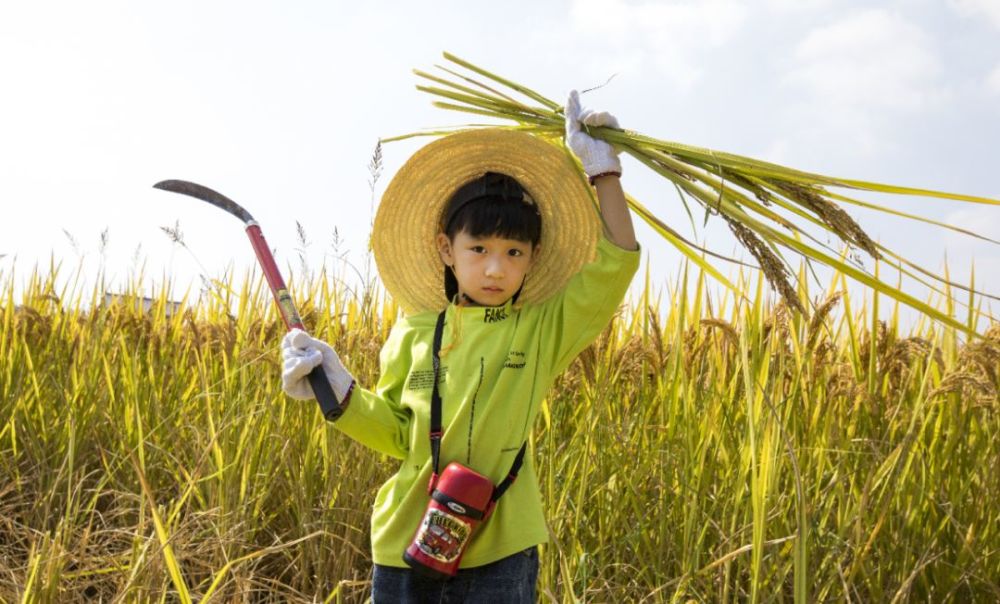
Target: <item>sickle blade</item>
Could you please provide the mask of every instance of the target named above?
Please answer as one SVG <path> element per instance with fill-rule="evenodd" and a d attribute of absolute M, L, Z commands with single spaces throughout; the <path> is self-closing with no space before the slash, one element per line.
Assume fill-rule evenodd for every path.
<path fill-rule="evenodd" d="M 216 206 L 239 218 L 246 224 L 254 221 L 253 216 L 238 204 L 220 193 L 202 185 L 187 181 L 174 179 L 161 181 L 155 184 L 154 188 L 186 195 L 206 202 Z"/>

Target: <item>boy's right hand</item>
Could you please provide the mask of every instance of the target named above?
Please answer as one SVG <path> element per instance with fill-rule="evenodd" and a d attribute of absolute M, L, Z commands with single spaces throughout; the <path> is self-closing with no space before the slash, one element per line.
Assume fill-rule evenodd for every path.
<path fill-rule="evenodd" d="M 326 343 L 313 337 L 299 329 L 293 329 L 284 336 L 281 345 L 283 361 L 282 384 L 284 392 L 293 398 L 303 400 L 315 398 L 307 376 L 312 369 L 321 363 L 338 401 L 343 401 L 354 379 L 344 367 L 335 351 Z"/>
<path fill-rule="evenodd" d="M 613 146 L 602 140 L 590 136 L 584 128 L 588 126 L 601 127 L 620 128 L 617 118 L 609 113 L 581 108 L 578 90 L 571 90 L 564 109 L 565 121 L 565 136 L 566 144 L 580 160 L 587 175 L 592 178 L 599 175 L 612 173 L 621 175 L 621 163 L 618 157 L 618 153 Z"/>

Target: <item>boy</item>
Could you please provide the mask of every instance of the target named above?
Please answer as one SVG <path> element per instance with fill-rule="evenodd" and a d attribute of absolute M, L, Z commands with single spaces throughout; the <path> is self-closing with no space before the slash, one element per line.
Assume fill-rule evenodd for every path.
<path fill-rule="evenodd" d="M 594 210 L 592 194 L 568 156 L 555 145 L 512 130 L 479 130 L 447 136 L 421 149 L 400 170 L 384 194 L 373 229 L 373 245 L 381 279 L 407 315 L 396 322 L 382 350 L 380 379 L 373 392 L 359 387 L 328 345 L 296 330 L 283 339 L 284 390 L 294 398 L 312 398 L 305 374 L 321 363 L 345 411 L 334 426 L 369 447 L 402 460 L 400 470 L 379 489 L 372 516 L 373 602 L 534 602 L 538 563 L 536 546 L 548 539 L 531 453 L 525 447 L 535 417 L 549 385 L 600 332 L 617 309 L 638 266 L 639 252 L 619 179 L 622 168 L 613 147 L 584 133 L 580 125 L 619 127 L 610 114 L 581 111 L 577 91 L 571 91 L 566 108 L 566 144 L 581 161 L 600 202 L 600 217 Z M 495 506 L 471 535 L 422 521 L 429 504 L 428 483 L 438 484 L 439 461 L 457 462 L 503 487 L 494 490 Z M 456 576 L 445 581 L 428 578 L 411 554 L 459 567 Z M 432 399 L 439 408 L 440 431 L 432 425 Z"/>

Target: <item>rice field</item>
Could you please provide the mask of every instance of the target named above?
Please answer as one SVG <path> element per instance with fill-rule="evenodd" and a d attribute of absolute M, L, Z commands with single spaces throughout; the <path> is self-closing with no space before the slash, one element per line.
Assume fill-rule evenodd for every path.
<path fill-rule="evenodd" d="M 769 295 L 761 279 L 743 279 L 749 298 L 710 295 L 701 275 L 682 271 L 666 295 L 649 285 L 554 385 L 536 427 L 533 444 L 552 535 L 542 552 L 539 592 L 545 602 L 991 602 L 1000 600 L 1000 327 L 989 325 L 983 338 L 966 344 L 953 329 L 923 322 L 903 334 L 897 312 L 883 298 L 851 299 L 839 277 L 821 292 L 799 285 L 798 297 L 818 307 L 806 320 Z M 38 269 L 31 275 L 0 274 L 0 602 L 362 602 L 369 592 L 368 518 L 375 491 L 397 463 L 359 447 L 323 422 L 315 404 L 288 400 L 281 391 L 278 345 L 283 329 L 261 278 L 225 276 L 212 294 L 170 305 L 166 284 L 147 308 L 126 296 L 107 304 L 100 288 L 84 291 L 77 279 Z M 336 347 L 362 385 L 377 379 L 377 354 L 397 311 L 377 287 L 351 292 L 322 272 L 292 285 L 306 324 Z M 936 301 L 937 307 L 974 325 L 981 319 L 978 300 L 957 296 Z"/>

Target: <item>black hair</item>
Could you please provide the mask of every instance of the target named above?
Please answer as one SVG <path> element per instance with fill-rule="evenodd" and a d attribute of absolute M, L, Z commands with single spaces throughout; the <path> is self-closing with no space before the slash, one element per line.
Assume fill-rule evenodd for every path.
<path fill-rule="evenodd" d="M 534 249 L 541 241 L 541 217 L 536 205 L 528 194 L 514 178 L 503 174 L 488 172 L 481 177 L 461 187 L 448 202 L 441 223 L 441 231 L 453 242 L 456 235 L 463 231 L 470 236 L 478 238 L 495 236 L 530 243 Z M 457 281 L 448 266 L 444 268 L 445 295 L 451 301 L 458 292 Z M 515 302 L 521 290 L 513 296 Z"/>
<path fill-rule="evenodd" d="M 489 196 L 476 199 L 465 204 L 453 215 L 443 230 L 451 241 L 459 232 L 464 231 L 469 235 L 476 238 L 494 236 L 526 242 L 537 246 L 541 238 L 541 218 L 534 205 L 523 201 L 514 201 L 496 196 Z"/>

